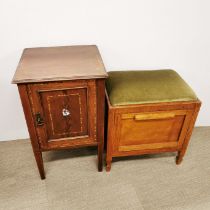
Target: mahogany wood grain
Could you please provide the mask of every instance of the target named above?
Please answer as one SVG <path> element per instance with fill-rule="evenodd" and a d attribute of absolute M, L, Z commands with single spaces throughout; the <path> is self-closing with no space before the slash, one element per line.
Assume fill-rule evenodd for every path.
<path fill-rule="evenodd" d="M 23 84 L 19 84 L 18 87 L 21 100 L 26 121 L 30 137 L 31 143 L 35 158 L 37 164 L 41 179 L 45 179 L 45 174 L 44 170 L 43 161 L 41 150 L 38 138 L 36 131 L 36 126 L 35 128 L 33 116 L 31 108 L 30 103 L 27 92 L 27 85 Z"/>
<path fill-rule="evenodd" d="M 73 148 L 88 146 L 98 146 L 98 171 L 102 171 L 103 167 L 104 134 L 104 112 L 105 90 L 105 79 L 94 79 L 92 80 L 81 80 L 60 82 L 40 83 L 18 84 L 21 99 L 25 115 L 33 149 L 35 157 L 41 178 L 45 178 L 42 156 L 43 151 Z M 61 114 L 64 107 L 70 110 L 71 115 L 67 119 Z M 36 118 L 36 113 L 40 113 L 43 119 L 43 125 L 37 125 Z M 49 101 L 47 100 L 49 96 L 55 98 L 50 104 L 51 108 L 49 109 L 48 105 Z M 71 96 L 70 95 L 78 94 L 76 98 Z M 78 102 L 79 95 L 81 99 L 80 103 Z M 61 132 L 65 132 L 61 135 L 57 134 Z M 73 126 L 68 127 L 72 122 Z M 69 123 L 65 121 L 69 119 Z M 62 94 L 61 98 L 58 97 Z M 54 134 L 52 128 L 53 128 L 55 133 Z"/>
<path fill-rule="evenodd" d="M 104 113 L 105 95 L 105 80 L 103 79 L 99 79 L 96 81 L 97 97 L 97 132 L 98 150 L 98 170 L 101 171 L 103 170 L 103 160 L 104 142 Z"/>
<path fill-rule="evenodd" d="M 56 147 L 56 142 L 58 142 L 58 147 L 63 147 L 70 146 L 75 144 L 92 142 L 96 141 L 96 84 L 95 80 L 89 80 L 85 81 L 75 80 L 77 81 L 59 82 L 41 83 L 37 83 L 29 84 L 28 86 L 31 104 L 33 110 L 34 116 L 36 113 L 40 113 L 45 123 L 41 126 L 37 126 L 37 130 L 40 140 L 43 149 L 52 148 Z M 68 108 L 70 112 L 70 116 L 65 117 L 62 115 L 62 111 L 64 108 Z M 54 100 L 51 104 L 49 98 L 50 97 L 54 98 Z M 75 138 L 75 141 L 70 141 Z"/>
<path fill-rule="evenodd" d="M 19 91 L 31 141 L 34 154 L 41 178 L 44 179 L 45 175 L 42 156 L 42 152 L 52 150 L 65 149 L 90 146 L 96 146 L 98 149 L 98 171 L 102 171 L 103 165 L 104 133 L 104 122 L 105 80 L 107 76 L 100 54 L 96 46 L 72 46 L 68 47 L 38 48 L 25 49 L 12 82 L 18 84 Z"/>
<path fill-rule="evenodd" d="M 149 154 L 161 152 L 178 152 L 177 163 L 180 163 L 186 151 L 192 131 L 201 103 L 199 100 L 187 102 L 178 102 L 164 103 L 117 106 L 111 106 L 107 93 L 106 94 L 106 99 L 108 107 L 108 125 L 107 148 L 107 155 L 106 160 L 107 164 L 106 168 L 109 172 L 111 168 L 112 157 L 125 156 L 143 154 Z"/>
<path fill-rule="evenodd" d="M 99 52 L 97 46 L 93 45 L 83 45 L 79 46 L 72 46 L 50 47 L 28 48 L 24 50 L 20 61 L 15 74 L 13 78 L 13 83 L 26 83 L 33 82 L 56 81 L 72 80 L 81 79 L 86 79 L 105 78 L 108 76 L 105 70 L 104 65 Z"/>

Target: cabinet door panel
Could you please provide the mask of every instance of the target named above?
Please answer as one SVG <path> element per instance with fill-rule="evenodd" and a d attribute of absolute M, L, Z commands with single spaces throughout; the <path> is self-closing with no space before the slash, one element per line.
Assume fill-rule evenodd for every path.
<path fill-rule="evenodd" d="M 69 146 L 89 144 L 96 141 L 96 85 L 95 80 L 76 80 L 78 81 L 57 82 L 34 84 L 28 85 L 28 91 L 34 116 L 34 120 L 39 138 L 42 149 L 47 149 L 60 148 Z M 39 114 L 42 122 L 41 124 L 37 123 L 37 114 Z"/>
<path fill-rule="evenodd" d="M 78 89 L 70 89 L 50 91 L 46 91 L 40 92 L 41 99 L 41 103 L 43 104 L 44 117 L 45 117 L 49 139 L 53 139 L 69 137 L 80 136 L 88 135 L 87 124 L 87 88 L 80 88 Z"/>

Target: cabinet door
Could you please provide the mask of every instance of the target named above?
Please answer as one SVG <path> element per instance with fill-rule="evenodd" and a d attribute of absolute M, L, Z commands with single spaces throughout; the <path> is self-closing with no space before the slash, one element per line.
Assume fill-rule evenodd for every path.
<path fill-rule="evenodd" d="M 192 115 L 192 111 L 180 110 L 173 110 L 171 111 L 148 112 L 146 113 L 126 113 L 118 114 L 116 118 L 117 129 L 115 138 L 116 140 L 114 144 L 114 150 L 116 153 L 121 152 L 125 152 L 141 150 L 148 150 L 168 148 L 175 148 L 177 149 L 181 147 Z"/>
<path fill-rule="evenodd" d="M 37 84 L 30 84 L 28 87 L 28 93 L 30 97 L 31 104 L 33 108 L 34 120 L 39 138 L 42 148 L 46 149 L 88 144 L 96 141 L 96 127 L 96 105 L 95 82 L 94 80 L 89 80 L 85 81 L 79 80 L 81 81 L 60 82 L 56 82 Z"/>

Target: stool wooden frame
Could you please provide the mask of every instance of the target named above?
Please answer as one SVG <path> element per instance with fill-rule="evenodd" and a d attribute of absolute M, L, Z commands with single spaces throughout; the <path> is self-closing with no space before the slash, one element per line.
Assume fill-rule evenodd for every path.
<path fill-rule="evenodd" d="M 106 170 L 110 171 L 113 157 L 128 156 L 147 154 L 152 154 L 166 152 L 177 152 L 176 164 L 180 164 L 186 151 L 194 126 L 201 104 L 200 100 L 181 102 L 169 102 L 144 104 L 134 105 L 112 106 L 106 92 L 106 102 L 108 114 L 108 123 L 107 146 L 106 166 Z"/>

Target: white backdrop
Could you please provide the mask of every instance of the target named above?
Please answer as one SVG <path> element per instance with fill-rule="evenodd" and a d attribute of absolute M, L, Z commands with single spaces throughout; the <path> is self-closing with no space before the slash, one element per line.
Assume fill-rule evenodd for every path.
<path fill-rule="evenodd" d="M 9 140 L 23 138 L 27 138 L 28 134 L 16 85 L 10 84 L 12 78 L 22 52 L 23 48 L 30 47 L 87 44 L 94 44 L 98 45 L 104 61 L 107 70 L 134 69 L 148 69 L 171 68 L 176 69 L 195 91 L 203 103 L 202 108 L 197 123 L 198 126 L 210 125 L 210 99 L 209 95 L 210 85 L 210 0 L 78 0 L 74 1 L 70 0 L 5 0 L 7 1 L 0 0 L 0 117 L 0 140 Z"/>

